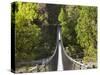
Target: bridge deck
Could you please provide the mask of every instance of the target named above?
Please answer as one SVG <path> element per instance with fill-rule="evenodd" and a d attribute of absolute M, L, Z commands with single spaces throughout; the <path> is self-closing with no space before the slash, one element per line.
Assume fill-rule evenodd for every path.
<path fill-rule="evenodd" d="M 58 40 L 59 38 L 58 47 L 58 64 L 57 69 L 58 71 L 62 71 L 63 70 L 63 66 L 62 57 L 62 53 L 61 48 L 62 50 L 61 45 L 61 41 L 60 30 L 58 32 Z"/>
<path fill-rule="evenodd" d="M 40 71 L 42 72 L 43 71 L 57 71 L 58 70 L 59 71 L 68 70 L 83 69 L 87 69 L 87 66 L 79 62 L 78 62 L 69 56 L 66 52 L 64 48 L 61 34 L 61 29 L 58 25 L 57 34 L 57 42 L 56 47 L 54 51 L 53 55 L 48 58 L 44 60 L 41 60 L 29 62 L 23 62 L 19 64 L 21 65 L 26 64 L 30 64 L 37 65 L 36 70 L 37 72 L 41 72 Z M 42 66 L 42 70 L 41 69 Z"/>

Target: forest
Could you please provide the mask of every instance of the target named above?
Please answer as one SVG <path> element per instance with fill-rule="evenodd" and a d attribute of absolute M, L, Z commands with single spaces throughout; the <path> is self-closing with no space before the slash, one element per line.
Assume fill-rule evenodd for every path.
<path fill-rule="evenodd" d="M 50 57 L 53 53 L 55 49 L 56 45 L 57 35 L 57 25 L 59 24 L 61 25 L 62 33 L 62 39 L 64 47 L 65 48 L 67 53 L 73 58 L 75 59 L 79 58 L 83 60 L 85 62 L 83 63 L 92 62 L 96 62 L 97 60 L 97 7 L 87 6 L 68 5 L 49 4 L 45 4 L 41 3 L 42 4 L 37 3 L 33 3 L 27 2 L 29 3 L 23 2 L 16 2 L 12 4 L 11 17 L 12 22 L 11 26 L 15 25 L 16 47 L 15 52 L 15 56 L 16 62 L 21 61 L 26 61 L 37 60 Z M 68 48 L 68 52 L 67 50 Z"/>

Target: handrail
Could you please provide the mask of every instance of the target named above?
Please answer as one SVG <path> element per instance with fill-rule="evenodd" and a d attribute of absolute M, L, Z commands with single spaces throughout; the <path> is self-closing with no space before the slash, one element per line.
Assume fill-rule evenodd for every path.
<path fill-rule="evenodd" d="M 51 55 L 47 60 L 46 58 L 46 63 L 50 62 L 53 58 L 55 55 L 57 51 L 58 43 L 58 34 L 57 35 L 56 46 L 56 47 L 53 54 L 52 53 L 52 57 Z M 57 28 L 57 33 L 58 33 L 58 29 Z"/>
<path fill-rule="evenodd" d="M 45 59 L 33 61 L 29 62 L 31 61 L 25 62 L 19 62 L 16 64 L 20 65 L 33 64 L 39 64 L 43 65 L 47 64 L 52 60 L 55 55 L 57 51 L 58 43 L 58 34 L 57 35 L 56 46 L 54 51 L 52 55 L 49 57 Z M 58 30 L 56 31 L 58 32 Z"/>
<path fill-rule="evenodd" d="M 46 60 L 45 64 L 51 61 L 55 55 L 57 51 L 57 44 L 56 47 L 52 56 L 51 56 L 47 59 Z"/>
<path fill-rule="evenodd" d="M 42 61 L 42 64 L 46 64 L 50 62 L 53 58 L 55 55 L 57 51 L 58 45 L 58 28 L 57 30 L 57 36 L 56 43 L 56 47 L 53 53 L 50 57 L 45 60 L 45 61 L 46 62 Z"/>
<path fill-rule="evenodd" d="M 21 65 L 32 64 L 46 64 L 50 62 L 53 58 L 55 55 L 57 51 L 57 44 L 56 47 L 52 55 L 48 58 L 40 60 L 32 61 L 31 62 L 29 61 L 17 62 L 17 65 Z"/>
<path fill-rule="evenodd" d="M 62 36 L 61 38 L 61 44 L 63 49 L 61 49 L 65 52 L 64 53 L 69 60 L 77 64 L 86 68 L 89 66 L 86 66 L 86 65 L 79 62 L 75 60 L 66 53 L 65 50 L 64 45 L 63 47 Z M 62 33 L 61 32 L 61 34 L 62 34 Z M 61 36 L 61 35 L 60 34 L 60 36 Z"/>
<path fill-rule="evenodd" d="M 71 57 L 68 55 L 67 54 L 64 49 L 63 47 L 64 54 L 65 52 L 66 57 L 68 57 L 68 59 L 69 59 L 73 62 L 81 66 L 83 66 L 87 68 L 87 66 L 86 65 L 79 62 L 75 60 Z"/>

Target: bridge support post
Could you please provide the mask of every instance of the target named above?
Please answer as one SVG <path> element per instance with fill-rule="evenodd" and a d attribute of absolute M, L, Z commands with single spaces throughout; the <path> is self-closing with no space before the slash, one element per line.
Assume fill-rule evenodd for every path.
<path fill-rule="evenodd" d="M 46 64 L 44 64 L 44 69 L 46 72 Z"/>
<path fill-rule="evenodd" d="M 36 63 L 37 68 L 37 72 L 40 72 L 39 67 L 38 63 L 37 65 Z"/>
<path fill-rule="evenodd" d="M 73 71 L 75 68 L 75 64 L 73 62 Z"/>

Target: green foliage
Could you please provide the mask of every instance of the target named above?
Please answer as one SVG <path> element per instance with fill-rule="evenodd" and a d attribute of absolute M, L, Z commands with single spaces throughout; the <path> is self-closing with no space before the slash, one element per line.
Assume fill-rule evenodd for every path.
<path fill-rule="evenodd" d="M 95 7 L 82 7 L 80 11 L 80 16 L 77 21 L 78 21 L 76 28 L 77 36 L 77 40 L 78 42 L 84 49 L 85 54 L 84 59 L 86 61 L 96 61 L 97 47 L 96 48 L 97 44 L 96 41 L 97 43 L 97 22 L 96 21 L 97 17 L 95 16 L 97 16 L 97 12 L 95 11 L 97 11 Z"/>
<path fill-rule="evenodd" d="M 65 48 L 68 48 L 68 51 L 67 51 L 71 57 L 76 58 L 78 57 L 83 59 L 85 61 L 83 62 L 88 62 L 92 61 L 95 62 L 97 58 L 96 59 L 97 53 L 97 8 L 95 7 L 74 6 L 66 6 L 58 5 L 44 4 L 30 3 L 20 2 L 16 2 L 13 9 L 13 6 L 12 9 L 12 28 L 15 24 L 16 36 L 16 61 L 29 60 L 33 60 L 45 58 L 49 57 L 53 52 L 55 48 L 56 44 L 56 36 L 57 26 L 54 24 L 58 24 L 59 21 L 62 28 L 62 40 Z"/>
<path fill-rule="evenodd" d="M 40 28 L 35 25 L 30 25 L 32 26 L 23 27 L 19 29 L 16 28 L 16 55 L 18 52 L 18 54 L 17 58 L 21 59 L 21 57 L 24 59 L 31 59 L 31 58 L 35 59 L 35 49 L 40 42 L 39 42 L 41 39 L 40 34 L 41 36 L 41 33 L 40 30 L 41 32 Z"/>
<path fill-rule="evenodd" d="M 12 28 L 14 24 L 15 26 L 15 30 L 16 34 L 15 32 L 16 38 L 16 51 L 15 55 L 16 57 L 16 61 L 27 61 L 41 59 L 49 57 L 53 52 L 55 48 L 56 40 L 56 31 L 55 26 L 48 26 L 47 23 L 48 25 L 47 19 L 48 15 L 46 9 L 45 11 L 45 7 L 40 5 L 41 4 L 33 3 L 17 2 L 16 2 L 14 7 L 11 8 L 16 10 L 12 11 Z"/>
<path fill-rule="evenodd" d="M 41 29 L 35 24 L 30 22 L 33 20 L 39 17 L 38 16 L 37 10 L 38 6 L 37 4 L 27 3 L 18 2 L 17 4 L 16 2 L 17 9 L 18 9 L 15 13 L 15 22 L 16 28 L 15 26 L 16 30 L 16 60 L 27 60 L 34 59 L 36 58 L 35 49 L 37 47 L 37 43 L 38 45 L 41 38 Z"/>
<path fill-rule="evenodd" d="M 63 9 L 65 8 L 61 8 L 60 15 L 59 13 L 58 20 L 63 23 L 64 22 L 66 22 L 67 18 L 67 14 L 65 10 Z"/>
<path fill-rule="evenodd" d="M 96 61 L 97 51 L 97 24 L 96 26 L 97 22 L 97 11 L 96 7 L 87 7 L 81 6 L 83 7 L 77 6 L 65 6 L 61 8 L 61 11 L 59 15 L 58 20 L 59 20 L 61 25 L 62 25 L 62 33 L 63 43 L 66 49 L 67 46 L 69 51 L 66 52 L 70 53 L 68 54 L 74 58 L 78 57 L 83 58 L 84 62 L 90 62 L 90 61 L 94 62 Z"/>

